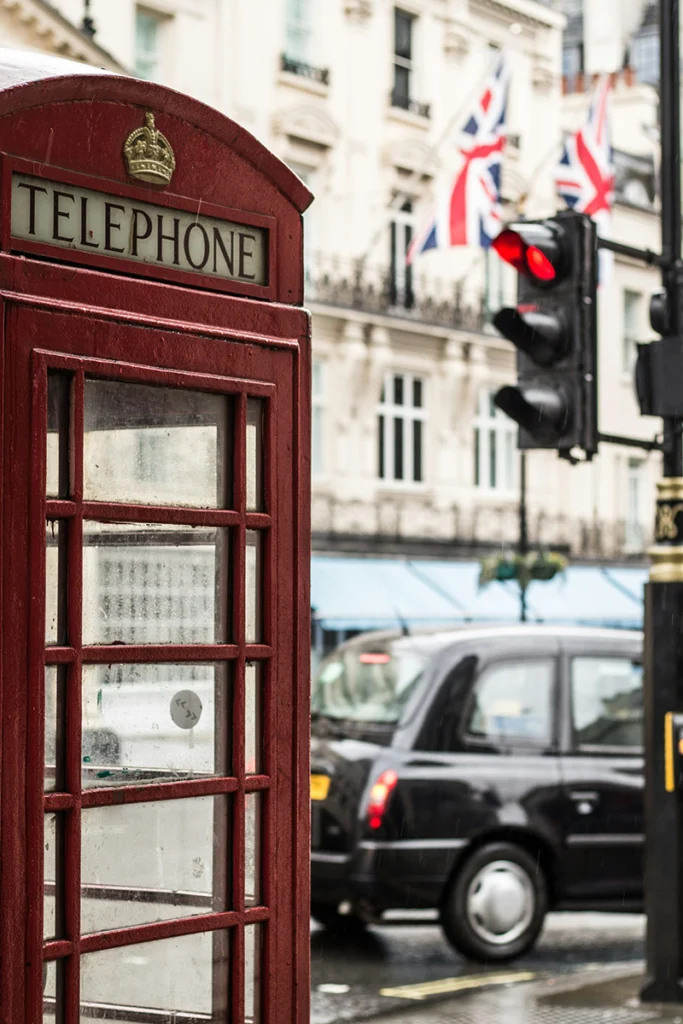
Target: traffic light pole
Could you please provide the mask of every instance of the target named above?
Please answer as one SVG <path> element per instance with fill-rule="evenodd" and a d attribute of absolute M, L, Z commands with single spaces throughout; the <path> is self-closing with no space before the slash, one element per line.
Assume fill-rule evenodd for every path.
<path fill-rule="evenodd" d="M 672 714 L 683 710 L 683 464 L 680 418 L 664 418 L 663 478 L 658 485 L 655 537 L 649 581 L 645 588 L 644 706 L 645 720 L 645 907 L 647 916 L 646 977 L 640 996 L 646 1002 L 683 1003 L 683 804 L 673 771 L 674 739 L 671 730 Z M 660 262 L 667 299 L 669 337 L 681 338 L 681 217 L 679 0 L 660 0 L 660 104 L 662 253 Z"/>
<path fill-rule="evenodd" d="M 526 470 L 526 451 L 522 450 L 520 454 L 520 491 L 519 514 L 519 539 L 518 543 L 519 555 L 523 557 L 527 555 L 529 551 L 528 538 L 526 497 L 527 493 L 526 483 L 527 479 Z M 527 622 L 526 587 L 520 583 L 520 621 Z"/>

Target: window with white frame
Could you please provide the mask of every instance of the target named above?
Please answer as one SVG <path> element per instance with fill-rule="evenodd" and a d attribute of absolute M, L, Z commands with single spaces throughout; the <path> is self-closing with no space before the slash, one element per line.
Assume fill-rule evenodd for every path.
<path fill-rule="evenodd" d="M 305 63 L 310 63 L 313 32 L 313 0 L 286 0 L 285 15 L 285 50 L 286 56 L 293 60 Z"/>
<path fill-rule="evenodd" d="M 642 459 L 634 458 L 629 458 L 627 466 L 626 491 L 625 548 L 632 552 L 642 551 L 644 546 L 644 529 L 642 515 L 644 476 L 644 463 Z"/>
<path fill-rule="evenodd" d="M 136 10 L 135 35 L 135 73 L 138 78 L 153 81 L 158 81 L 161 73 L 161 41 L 163 25 L 163 19 L 152 12 L 139 7 Z"/>
<path fill-rule="evenodd" d="M 517 484 L 516 461 L 518 429 L 516 423 L 494 404 L 495 390 L 483 389 L 479 395 L 474 430 L 474 483 L 477 488 L 510 492 L 515 490 Z"/>
<path fill-rule="evenodd" d="M 391 372 L 385 375 L 381 394 L 378 415 L 378 474 L 380 479 L 397 482 L 420 483 L 424 481 L 424 454 L 426 413 L 425 404 L 425 388 L 423 379 L 412 374 Z"/>
<path fill-rule="evenodd" d="M 312 445 L 311 464 L 313 476 L 321 476 L 325 471 L 324 431 L 325 421 L 325 364 L 319 360 L 314 360 L 312 368 Z"/>
<path fill-rule="evenodd" d="M 642 300 L 642 294 L 631 290 L 625 289 L 623 293 L 623 370 L 629 373 L 633 371 L 637 354 L 637 343 L 642 340 L 640 324 Z"/>
<path fill-rule="evenodd" d="M 398 208 L 393 210 L 390 225 L 390 299 L 391 305 L 398 306 L 409 309 L 414 305 L 412 266 L 406 264 L 406 256 L 413 236 L 415 219 L 412 201 L 407 199 Z"/>

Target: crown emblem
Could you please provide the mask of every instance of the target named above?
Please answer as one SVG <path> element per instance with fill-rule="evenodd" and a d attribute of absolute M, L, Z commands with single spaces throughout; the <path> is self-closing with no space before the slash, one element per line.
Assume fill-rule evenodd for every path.
<path fill-rule="evenodd" d="M 176 165 L 172 147 L 164 135 L 156 129 L 154 115 L 150 112 L 146 112 L 144 126 L 135 129 L 128 137 L 124 145 L 124 155 L 129 175 L 133 177 L 149 183 L 166 185 L 170 183 Z"/>

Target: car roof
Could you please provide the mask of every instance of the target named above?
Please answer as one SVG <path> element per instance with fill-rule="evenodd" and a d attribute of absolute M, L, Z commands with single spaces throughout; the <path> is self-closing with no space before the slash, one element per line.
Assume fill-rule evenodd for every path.
<path fill-rule="evenodd" d="M 413 630 L 387 630 L 362 633 L 344 642 L 335 650 L 344 651 L 367 647 L 380 648 L 389 643 L 403 639 L 408 645 L 412 637 L 418 646 L 428 648 L 434 651 L 458 642 L 466 642 L 470 640 L 529 637 L 586 640 L 614 640 L 619 638 L 627 640 L 642 639 L 642 631 L 599 627 L 518 623 L 505 625 L 479 625 L 467 624 L 445 630 L 441 628 L 421 628 Z"/>

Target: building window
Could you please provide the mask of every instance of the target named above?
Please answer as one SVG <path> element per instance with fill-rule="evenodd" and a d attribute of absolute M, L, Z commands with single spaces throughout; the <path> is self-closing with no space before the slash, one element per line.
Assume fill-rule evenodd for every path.
<path fill-rule="evenodd" d="M 312 453 L 311 457 L 312 475 L 320 476 L 325 472 L 324 442 L 325 396 L 325 364 L 318 360 L 314 360 L 312 370 Z"/>
<path fill-rule="evenodd" d="M 517 425 L 494 404 L 494 390 L 485 389 L 480 392 L 475 422 L 474 439 L 474 481 L 477 488 L 513 492 L 516 487 Z"/>
<path fill-rule="evenodd" d="M 577 91 L 580 78 L 583 73 L 584 56 L 582 43 L 574 43 L 564 47 L 562 53 L 562 70 L 566 91 L 572 93 Z"/>
<path fill-rule="evenodd" d="M 627 373 L 633 372 L 637 355 L 637 343 L 642 340 L 640 334 L 640 320 L 642 297 L 640 293 L 629 290 L 624 290 L 623 297 L 623 370 Z"/>
<path fill-rule="evenodd" d="M 421 378 L 408 374 L 389 373 L 385 377 L 380 400 L 378 423 L 378 474 L 381 480 L 420 483 L 424 481 L 424 440 L 426 415 L 424 382 Z"/>
<path fill-rule="evenodd" d="M 629 64 L 635 70 L 637 81 L 657 86 L 659 82 L 660 70 L 659 19 L 657 3 L 651 1 L 645 9 L 644 15 L 639 29 L 632 39 L 629 54 Z"/>
<path fill-rule="evenodd" d="M 414 226 L 414 218 L 412 202 L 407 200 L 394 212 L 390 227 L 390 266 L 389 297 L 391 305 L 403 307 L 409 309 L 414 305 L 412 266 L 406 265 L 406 255 L 413 236 Z"/>
<path fill-rule="evenodd" d="M 159 80 L 161 57 L 160 43 L 161 39 L 161 19 L 150 12 L 137 8 L 136 13 L 135 36 L 135 72 L 137 77 L 146 80 L 155 81 Z"/>
<path fill-rule="evenodd" d="M 643 500 L 643 476 L 644 464 L 642 460 L 635 458 L 628 458 L 627 479 L 625 534 L 625 549 L 630 552 L 641 552 L 644 547 L 644 531 L 641 511 Z"/>
<path fill-rule="evenodd" d="M 313 19 L 312 0 L 286 0 L 285 48 L 286 56 L 293 60 L 306 63 L 310 61 L 313 30 Z"/>
<path fill-rule="evenodd" d="M 394 11 L 394 85 L 392 95 L 392 104 L 406 109 L 410 108 L 411 92 L 411 80 L 413 73 L 414 24 L 416 20 L 414 16 L 397 8 Z"/>

